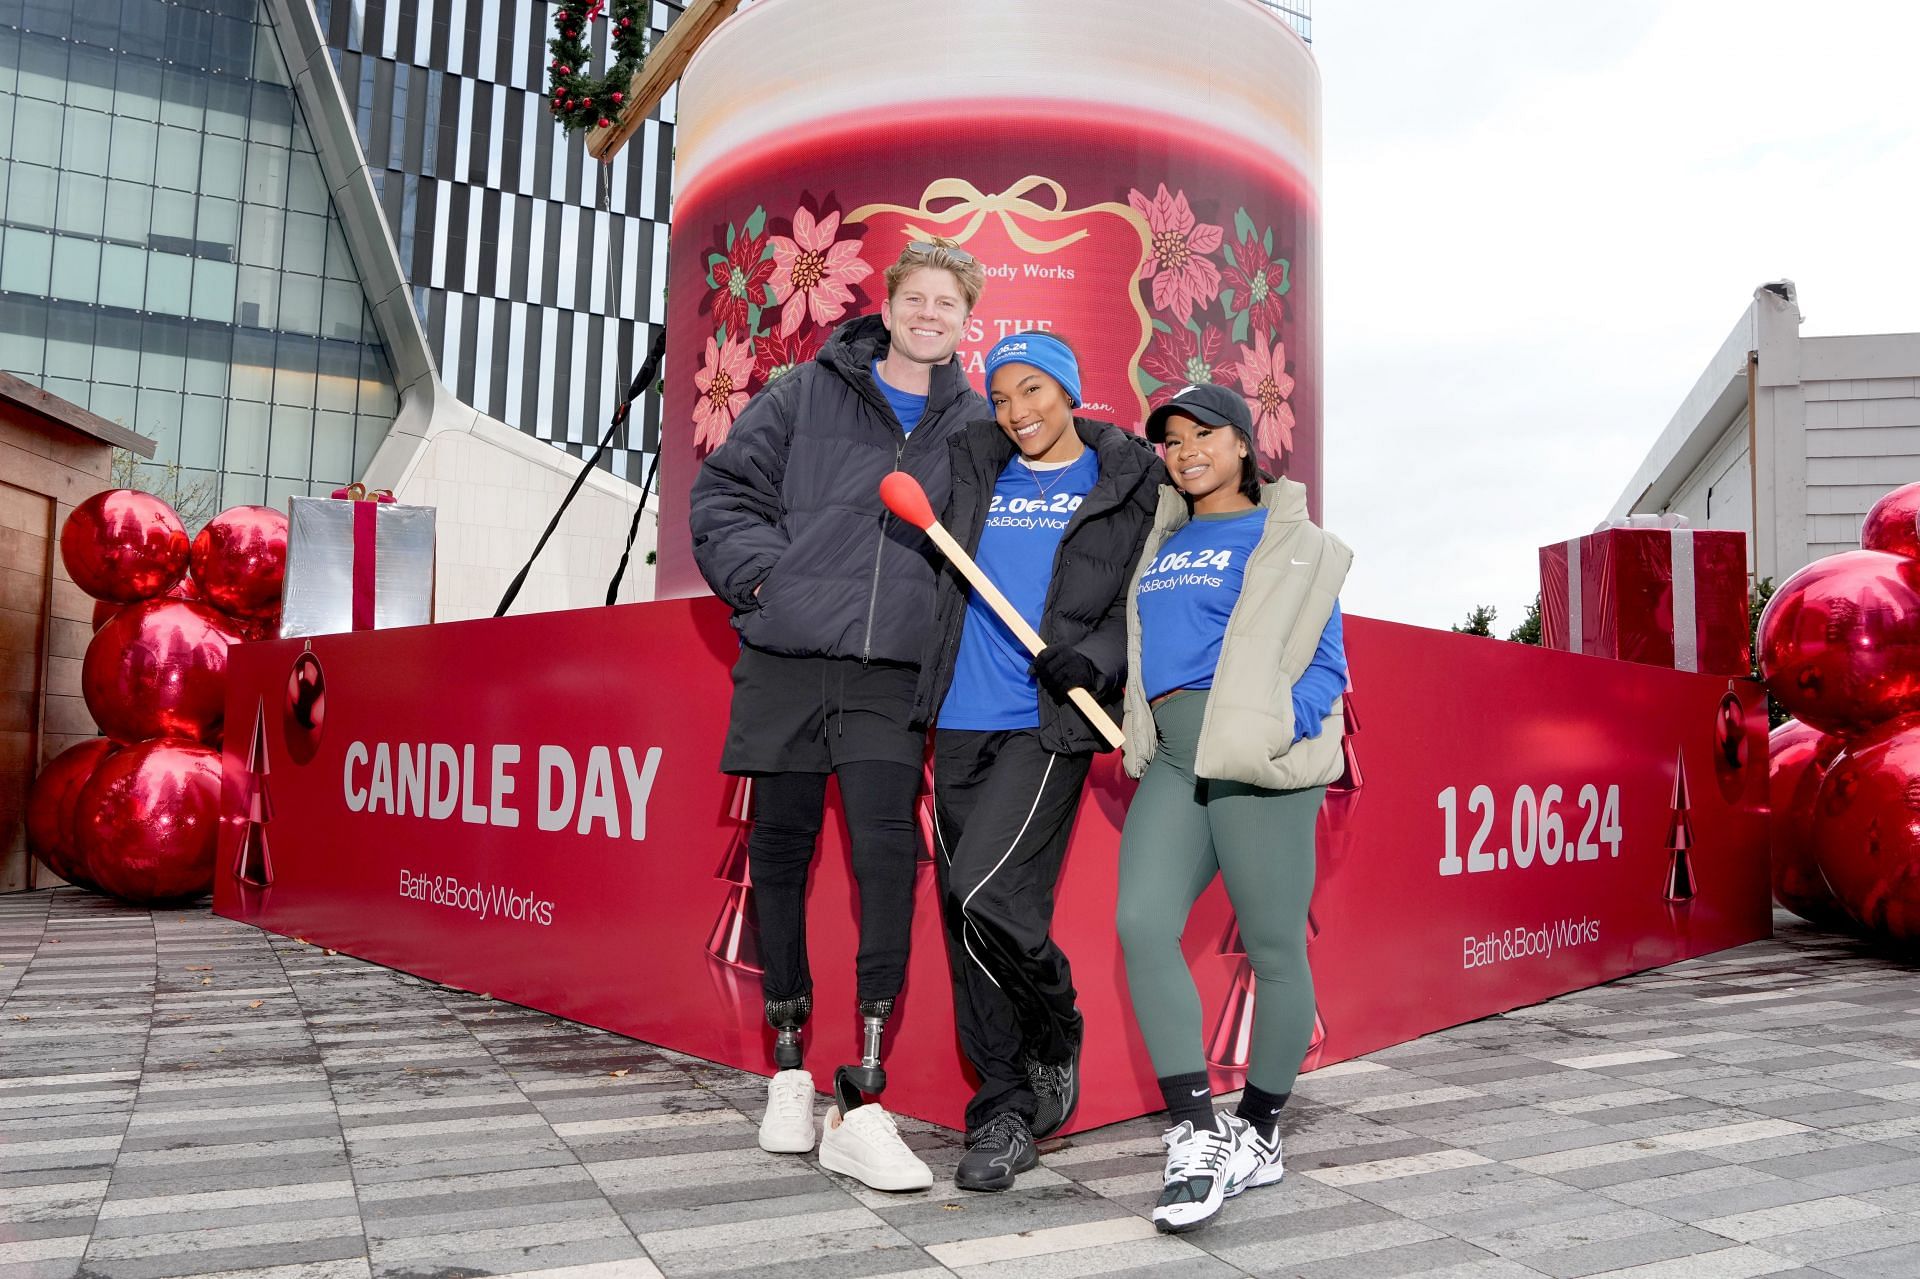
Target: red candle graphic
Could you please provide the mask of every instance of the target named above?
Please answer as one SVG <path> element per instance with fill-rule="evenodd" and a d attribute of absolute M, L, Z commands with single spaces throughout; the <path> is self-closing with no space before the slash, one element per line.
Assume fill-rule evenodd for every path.
<path fill-rule="evenodd" d="M 265 734 L 264 698 L 258 702 L 247 762 L 247 809 L 244 828 L 235 856 L 233 874 L 243 884 L 263 889 L 272 886 L 274 876 L 265 827 L 271 819 L 271 805 L 268 789 L 269 765 Z"/>
<path fill-rule="evenodd" d="M 1675 779 L 1670 808 L 1670 819 L 1666 842 L 1669 858 L 1664 890 L 1664 896 L 1670 910 L 1684 907 L 1694 899 L 1697 889 L 1690 852 L 1693 845 L 1693 835 L 1689 813 L 1690 799 L 1683 756 L 1677 752 Z"/>
<path fill-rule="evenodd" d="M 710 932 L 706 947 L 710 956 L 729 967 L 756 974 L 761 971 L 758 949 L 758 925 L 753 901 L 748 849 L 748 842 L 751 832 L 751 778 L 737 778 L 729 804 L 728 815 L 735 826 L 714 877 L 730 885 L 721 909 Z"/>

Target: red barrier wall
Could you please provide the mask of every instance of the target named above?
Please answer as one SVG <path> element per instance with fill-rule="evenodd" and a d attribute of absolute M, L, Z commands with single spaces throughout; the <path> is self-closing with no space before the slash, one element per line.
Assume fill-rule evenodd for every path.
<path fill-rule="evenodd" d="M 755 975 L 717 957 L 738 918 L 743 839 L 736 782 L 717 773 L 736 644 L 717 601 L 698 599 L 249 644 L 233 652 L 225 756 L 226 813 L 215 905 L 219 913 L 433 979 L 758 1072 L 772 1068 Z M 1311 948 L 1323 1031 L 1308 1064 L 1327 1064 L 1444 1027 L 1769 934 L 1765 721 L 1757 685 L 1350 617 L 1346 637 L 1354 678 L 1349 776 L 1322 813 Z M 1131 1022 L 1113 924 L 1115 849 L 1130 784 L 1110 754 L 1096 763 L 1058 895 L 1056 935 L 1073 960 L 1088 1025 L 1087 1076 L 1077 1127 L 1099 1126 L 1158 1108 L 1151 1068 Z M 970 1090 L 956 1043 L 931 863 L 922 868 L 909 980 L 888 1058 L 890 1109 L 955 1125 Z M 852 976 L 856 938 L 845 842 L 836 815 L 825 834 L 809 907 L 817 1008 L 808 1059 L 818 1079 L 860 1053 Z M 1249 992 L 1218 885 L 1196 906 L 1185 942 L 1206 1005 L 1219 1086 L 1239 1086 L 1233 1060 Z"/>

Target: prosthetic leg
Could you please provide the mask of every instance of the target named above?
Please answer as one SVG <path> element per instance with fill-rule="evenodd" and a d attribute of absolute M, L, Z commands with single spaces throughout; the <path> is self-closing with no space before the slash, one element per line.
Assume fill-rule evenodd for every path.
<path fill-rule="evenodd" d="M 860 1001 L 859 1008 L 863 1024 L 863 1050 L 860 1066 L 841 1066 L 835 1073 L 835 1095 L 843 1115 L 866 1103 L 869 1096 L 876 1096 L 885 1090 L 886 1076 L 882 1061 L 882 1041 L 886 1025 L 894 1009 L 895 1001 L 891 999 Z"/>
<path fill-rule="evenodd" d="M 790 999 L 765 1001 L 765 1011 L 768 1022 L 776 1031 L 774 1054 L 776 1067 L 780 1070 L 795 1070 L 801 1068 L 802 1056 L 800 1032 L 811 1013 L 811 994 L 804 994 Z"/>

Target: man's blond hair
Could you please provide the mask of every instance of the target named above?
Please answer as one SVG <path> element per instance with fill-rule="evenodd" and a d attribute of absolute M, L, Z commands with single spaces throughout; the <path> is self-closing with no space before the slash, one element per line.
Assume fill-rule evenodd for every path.
<path fill-rule="evenodd" d="M 953 275 L 959 286 L 969 311 L 973 309 L 984 286 L 984 270 L 978 260 L 952 240 L 940 236 L 921 241 L 910 241 L 898 258 L 884 273 L 888 299 L 892 299 L 904 279 L 914 271 L 928 268 L 944 270 Z"/>

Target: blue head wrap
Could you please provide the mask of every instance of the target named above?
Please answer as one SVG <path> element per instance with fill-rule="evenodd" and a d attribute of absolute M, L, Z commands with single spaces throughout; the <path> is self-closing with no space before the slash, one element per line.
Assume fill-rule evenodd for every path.
<path fill-rule="evenodd" d="M 1066 391 L 1071 407 L 1081 407 L 1081 379 L 1076 357 L 1065 343 L 1047 332 L 1035 330 L 1005 337 L 995 344 L 986 357 L 985 368 L 989 386 L 996 370 L 1005 364 L 1020 363 L 1034 367 L 1051 376 Z"/>

